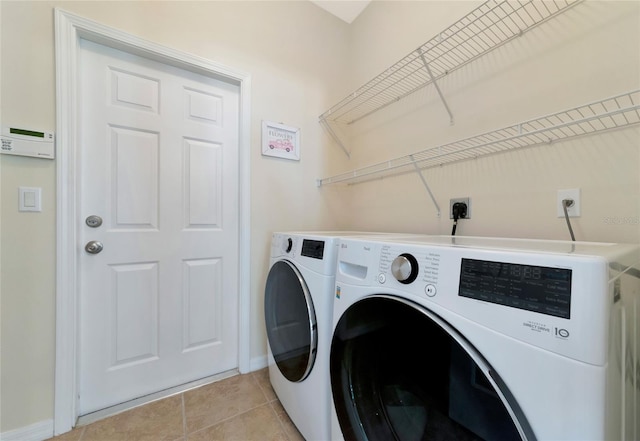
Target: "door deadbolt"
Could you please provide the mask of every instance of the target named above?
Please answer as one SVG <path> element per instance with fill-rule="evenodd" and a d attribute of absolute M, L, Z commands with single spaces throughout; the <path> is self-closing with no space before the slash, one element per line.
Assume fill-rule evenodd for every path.
<path fill-rule="evenodd" d="M 86 225 L 87 225 L 92 228 L 96 228 L 101 226 L 103 221 L 101 217 L 96 215 L 92 215 L 87 217 L 85 221 Z"/>
<path fill-rule="evenodd" d="M 97 241 L 89 241 L 85 246 L 85 251 L 90 254 L 96 254 L 100 253 L 103 249 L 103 245 L 101 242 Z"/>

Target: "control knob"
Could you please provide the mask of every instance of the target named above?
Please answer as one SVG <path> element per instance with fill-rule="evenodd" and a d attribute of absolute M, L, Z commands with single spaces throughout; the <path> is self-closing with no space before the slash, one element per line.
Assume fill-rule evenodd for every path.
<path fill-rule="evenodd" d="M 417 277 L 419 269 L 418 267 L 418 263 L 415 257 L 408 253 L 404 253 L 396 257 L 393 261 L 391 267 L 391 271 L 393 275 L 400 283 L 409 284 L 413 282 Z"/>
<path fill-rule="evenodd" d="M 293 243 L 291 236 L 284 241 L 284 242 L 282 246 L 283 251 L 286 253 L 290 253 L 292 249 Z"/>

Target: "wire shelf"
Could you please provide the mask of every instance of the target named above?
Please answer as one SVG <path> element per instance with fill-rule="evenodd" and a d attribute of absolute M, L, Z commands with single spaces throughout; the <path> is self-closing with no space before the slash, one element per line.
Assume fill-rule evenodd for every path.
<path fill-rule="evenodd" d="M 505 1 L 489 0 L 396 63 L 322 114 L 319 120 L 348 124 L 355 122 L 389 105 L 402 99 L 507 42 L 543 22 L 561 13 L 583 0 L 511 0 Z"/>
<path fill-rule="evenodd" d="M 351 184 L 413 171 L 425 169 L 493 154 L 515 150 L 521 148 L 550 143 L 571 138 L 622 128 L 640 123 L 640 89 L 570 109 L 464 139 L 372 165 L 331 177 L 318 180 L 318 186 L 340 183 Z"/>

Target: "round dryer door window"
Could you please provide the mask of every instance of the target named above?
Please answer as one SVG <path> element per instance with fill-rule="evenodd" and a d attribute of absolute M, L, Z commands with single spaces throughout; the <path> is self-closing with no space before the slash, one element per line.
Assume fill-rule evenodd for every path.
<path fill-rule="evenodd" d="M 405 441 L 448 440 L 470 441 L 483 440 L 535 440 L 535 436 L 514 399 L 496 372 L 492 370 L 482 356 L 454 329 L 439 317 L 426 309 L 409 301 L 388 296 L 378 295 L 356 302 L 342 315 L 335 328 L 330 359 L 331 382 L 336 412 L 345 440 L 380 441 L 400 440 Z"/>
<path fill-rule="evenodd" d="M 314 364 L 317 348 L 317 330 L 315 313 L 310 293 L 306 284 L 298 269 L 290 261 L 282 260 L 276 262 L 270 269 L 267 279 L 265 293 L 265 318 L 268 342 L 275 361 L 280 371 L 289 381 L 296 382 L 304 380 L 310 372 Z"/>

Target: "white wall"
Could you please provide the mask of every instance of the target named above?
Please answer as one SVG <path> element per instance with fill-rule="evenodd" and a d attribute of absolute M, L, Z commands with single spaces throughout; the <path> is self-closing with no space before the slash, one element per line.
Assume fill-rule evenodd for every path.
<path fill-rule="evenodd" d="M 432 86 L 345 129 L 352 158 L 348 167 L 332 166 L 332 175 L 468 137 L 640 88 L 640 2 L 586 1 L 446 77 L 439 83 L 455 118 L 455 124 L 450 126 L 448 115 Z M 347 228 L 370 230 L 380 229 L 449 235 L 453 223 L 448 218 L 449 198 L 471 196 L 472 219 L 460 222 L 457 234 L 562 239 L 570 238 L 565 220 L 556 216 L 556 193 L 558 189 L 581 188 L 582 216 L 572 221 L 577 240 L 637 242 L 639 237 L 640 191 L 640 128 L 627 129 L 426 170 L 424 174 L 443 212 L 440 218 L 416 173 L 349 186 L 344 190 L 355 213 Z M 480 2 L 373 2 L 353 24 L 352 71 L 354 82 L 361 84 L 373 77 L 477 6 Z"/>
<path fill-rule="evenodd" d="M 55 74 L 53 8 L 58 7 L 166 46 L 198 55 L 252 74 L 251 230 L 252 238 L 251 305 L 251 357 L 258 359 L 266 354 L 262 302 L 272 230 L 331 228 L 340 214 L 340 203 L 316 188 L 315 177 L 326 173 L 327 161 L 345 161 L 340 157 L 332 158 L 329 141 L 317 122 L 317 117 L 329 105 L 337 83 L 343 78 L 347 59 L 347 25 L 309 2 L 105 2 L 99 1 L 79 2 L 1 1 L 1 9 L 2 123 L 55 131 Z M 2 209 L 1 250 L 2 273 L 1 282 L 1 433 L 53 418 L 55 324 L 55 161 L 42 160 L 1 155 L 0 160 Z M 300 162 L 262 157 L 260 147 L 262 119 L 301 128 L 302 151 Z M 43 209 L 42 213 L 18 213 L 18 186 L 42 187 Z"/>

